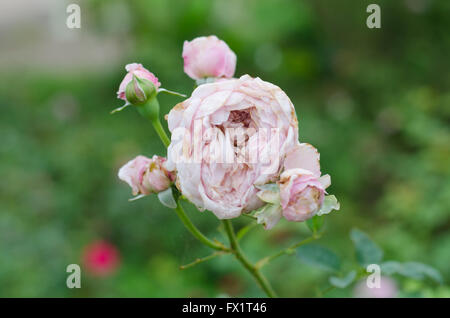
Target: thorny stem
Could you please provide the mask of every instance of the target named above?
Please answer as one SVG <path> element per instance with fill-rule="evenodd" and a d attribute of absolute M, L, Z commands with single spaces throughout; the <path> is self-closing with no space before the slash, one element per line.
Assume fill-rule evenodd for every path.
<path fill-rule="evenodd" d="M 177 205 L 175 210 L 180 219 L 185 226 L 199 241 L 213 249 L 221 251 L 229 251 L 229 249 L 221 243 L 217 241 L 213 241 L 209 239 L 197 229 L 198 228 L 194 225 L 186 214 L 178 199 L 177 200 Z M 160 121 L 159 117 L 159 113 L 157 114 L 146 112 L 145 108 L 140 110 L 142 115 L 149 119 L 161 140 L 167 148 L 170 144 L 170 139 L 167 135 Z M 153 106 L 157 107 L 159 110 L 159 104 Z M 156 98 L 153 102 L 157 103 Z"/>
<path fill-rule="evenodd" d="M 288 254 L 292 254 L 295 250 L 297 248 L 301 246 L 311 242 L 319 238 L 320 238 L 320 234 L 316 234 L 295 244 L 291 245 L 291 246 L 276 253 L 272 255 L 266 257 L 258 261 L 255 265 L 256 268 L 260 269 L 271 261 L 283 255 Z"/>
<path fill-rule="evenodd" d="M 193 235 L 201 242 L 206 245 L 216 250 L 229 252 L 231 250 L 225 246 L 221 243 L 217 241 L 213 241 L 209 239 L 199 231 L 195 225 L 193 224 L 184 211 L 179 201 L 177 201 L 177 206 L 175 210 L 180 219 L 185 226 L 191 233 Z"/>
<path fill-rule="evenodd" d="M 320 297 L 324 297 L 325 295 L 326 294 L 331 291 L 335 289 L 337 287 L 333 286 L 330 286 L 328 287 L 322 291 L 319 291 L 318 296 Z"/>
<path fill-rule="evenodd" d="M 216 251 L 210 255 L 202 258 L 198 258 L 194 261 L 188 264 L 180 266 L 180 269 L 185 269 L 189 268 L 198 264 L 212 259 L 218 256 L 220 256 L 228 253 L 230 252 L 220 251 Z"/>
<path fill-rule="evenodd" d="M 235 234 L 232 224 L 230 220 L 223 220 L 224 227 L 230 242 L 231 251 L 235 256 L 238 261 L 252 274 L 260 286 L 269 297 L 277 297 L 269 282 L 268 281 L 258 268 L 251 264 L 243 253 L 237 240 Z"/>

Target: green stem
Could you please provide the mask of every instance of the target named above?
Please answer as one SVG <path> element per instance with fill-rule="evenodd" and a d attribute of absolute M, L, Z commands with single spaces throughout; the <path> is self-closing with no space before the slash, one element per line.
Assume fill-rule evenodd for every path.
<path fill-rule="evenodd" d="M 221 243 L 219 242 L 215 242 L 209 239 L 198 230 L 196 226 L 192 223 L 186 214 L 179 201 L 177 199 L 177 206 L 175 210 L 180 219 L 185 226 L 191 233 L 193 235 L 201 242 L 206 245 L 214 249 L 222 251 L 226 251 L 229 252 L 230 250 Z"/>
<path fill-rule="evenodd" d="M 269 282 L 265 277 L 260 271 L 260 270 L 250 263 L 243 253 L 237 240 L 235 234 L 232 224 L 230 220 L 223 220 L 224 227 L 230 242 L 231 250 L 234 255 L 239 262 L 252 274 L 260 286 L 269 297 L 277 297 Z"/>
<path fill-rule="evenodd" d="M 166 147 L 168 147 L 170 144 L 170 140 L 165 131 L 159 119 L 159 118 L 155 120 L 152 120 L 152 124 L 158 135 L 165 146 Z"/>
<path fill-rule="evenodd" d="M 256 219 L 258 218 L 253 215 L 245 213 L 242 213 L 244 214 L 240 214 L 243 216 L 249 218 L 253 220 L 258 220 Z"/>
<path fill-rule="evenodd" d="M 321 237 L 319 236 L 321 235 L 314 235 L 297 243 L 292 245 L 291 246 L 276 253 L 270 256 L 268 256 L 262 259 L 255 264 L 255 267 L 259 269 L 270 262 L 271 261 L 283 255 L 288 254 L 292 254 L 296 248 L 311 242 Z"/>
<path fill-rule="evenodd" d="M 166 133 L 160 121 L 159 114 L 160 106 L 157 98 L 155 97 L 150 99 L 144 104 L 136 106 L 139 113 L 144 117 L 149 120 L 152 124 L 159 137 L 167 149 L 170 144 L 170 139 Z"/>
<path fill-rule="evenodd" d="M 214 258 L 228 253 L 228 252 L 221 251 L 217 251 L 212 254 L 208 256 L 202 258 L 198 258 L 194 261 L 188 264 L 180 266 L 180 269 L 186 269 L 194 266 L 200 263 L 210 260 Z"/>

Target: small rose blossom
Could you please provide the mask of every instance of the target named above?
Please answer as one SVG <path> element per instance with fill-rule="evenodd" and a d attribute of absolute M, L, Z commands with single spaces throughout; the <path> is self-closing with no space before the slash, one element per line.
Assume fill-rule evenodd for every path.
<path fill-rule="evenodd" d="M 206 37 L 198 37 L 191 41 L 184 41 L 182 56 L 184 60 L 184 72 L 193 79 L 200 79 L 210 77 L 223 77 L 230 78 L 234 75 L 236 64 L 236 55 L 228 46 L 225 42 L 213 35 Z"/>
<path fill-rule="evenodd" d="M 152 73 L 143 67 L 142 64 L 134 63 L 130 63 L 132 64 L 127 64 L 125 68 L 128 73 L 126 75 L 122 81 L 119 87 L 117 94 L 118 98 L 126 101 L 126 97 L 125 94 L 127 86 L 133 78 L 133 74 L 134 75 L 139 78 L 146 79 L 150 81 L 154 84 L 157 90 L 161 85 L 159 82 L 157 77 Z"/>
<path fill-rule="evenodd" d="M 280 186 L 280 193 L 281 203 L 283 210 L 283 215 L 287 220 L 299 222 L 304 221 L 314 216 L 319 210 L 324 199 L 325 189 L 316 176 L 306 170 L 300 169 L 293 169 L 285 171 L 281 176 L 279 182 Z"/>
<path fill-rule="evenodd" d="M 281 203 L 283 216 L 288 220 L 299 222 L 304 221 L 314 216 L 321 209 L 325 194 L 325 190 L 330 184 L 330 180 L 328 175 L 320 177 L 320 173 L 319 154 L 315 148 L 309 144 L 303 143 L 296 146 L 287 154 L 284 165 L 285 171 L 281 174 L 279 182 Z"/>
<path fill-rule="evenodd" d="M 119 171 L 118 175 L 120 179 L 128 183 L 132 189 L 133 195 L 144 194 L 142 195 L 147 195 L 151 193 L 157 193 L 168 189 L 171 183 L 174 179 L 174 175 L 165 169 L 166 158 L 160 157 L 155 155 L 151 159 L 144 156 L 138 156 L 123 166 Z"/>
<path fill-rule="evenodd" d="M 84 248 L 83 254 L 82 258 L 84 266 L 89 273 L 95 276 L 106 276 L 111 274 L 116 271 L 120 261 L 119 253 L 116 247 L 108 242 L 102 241 L 95 241 Z"/>

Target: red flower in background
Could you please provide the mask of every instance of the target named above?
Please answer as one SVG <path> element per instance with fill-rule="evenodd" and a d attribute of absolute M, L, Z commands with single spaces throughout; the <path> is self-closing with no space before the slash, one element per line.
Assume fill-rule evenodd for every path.
<path fill-rule="evenodd" d="M 86 270 L 91 274 L 95 276 L 107 276 L 115 272 L 118 266 L 119 266 L 120 258 L 119 252 L 115 246 L 105 241 L 96 241 L 91 243 L 84 248 L 83 255 L 83 263 Z"/>

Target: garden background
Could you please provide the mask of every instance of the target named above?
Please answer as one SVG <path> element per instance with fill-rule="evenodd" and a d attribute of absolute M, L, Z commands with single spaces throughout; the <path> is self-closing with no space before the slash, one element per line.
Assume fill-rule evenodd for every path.
<path fill-rule="evenodd" d="M 190 94 L 195 83 L 183 73 L 182 42 L 198 36 L 214 34 L 225 41 L 238 56 L 236 77 L 247 73 L 280 86 L 294 102 L 299 119 L 300 139 L 317 147 L 321 154 L 322 171 L 332 176 L 331 192 L 341 201 L 341 210 L 326 217 L 325 234 L 318 242 L 340 255 L 342 274 L 355 267 L 355 252 L 348 233 L 353 227 L 364 231 L 384 250 L 384 260 L 417 261 L 436 267 L 444 277 L 444 284 L 393 275 L 400 290 L 399 296 L 450 297 L 450 259 L 450 120 L 450 2 L 445 0 L 352 1 L 222 0 L 218 1 L 126 0 L 93 1 L 19 0 L 0 4 L 0 137 L 0 297 L 180 297 L 264 296 L 248 274 L 232 257 L 226 255 L 185 270 L 178 267 L 211 253 L 187 232 L 173 211 L 162 206 L 155 195 L 130 203 L 130 188 L 117 179 L 118 168 L 135 155 L 165 155 L 165 150 L 151 126 L 131 108 L 111 116 L 109 112 L 123 103 L 114 95 L 125 73 L 124 64 L 138 61 L 158 76 L 163 87 Z M 280 295 L 287 297 L 316 297 L 317 291 L 328 287 L 328 272 L 301 262 L 294 254 L 278 259 L 266 267 L 264 272 Z M 253 261 L 307 237 L 310 233 L 304 223 L 290 223 L 283 221 L 269 232 L 256 227 L 242 239 L 242 246 Z M 109 275 L 98 277 L 84 270 L 82 256 L 85 248 L 99 239 L 115 245 L 120 255 L 120 265 Z M 210 212 L 200 213 L 191 207 L 187 209 L 194 222 L 209 236 L 225 241 L 216 218 Z M 82 289 L 66 288 L 66 266 L 74 262 L 82 266 Z M 381 29 L 368 29 L 366 6 L 373 1 L 381 6 Z M 66 7 L 71 1 L 81 6 L 81 29 L 68 29 Z M 166 114 L 181 99 L 163 95 L 160 99 L 162 115 Z M 326 297 L 352 297 L 350 287 L 329 292 Z M 234 221 L 236 228 L 246 224 L 248 219 Z"/>

